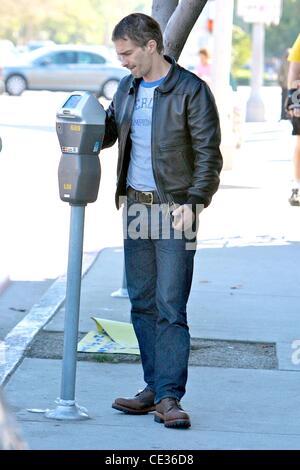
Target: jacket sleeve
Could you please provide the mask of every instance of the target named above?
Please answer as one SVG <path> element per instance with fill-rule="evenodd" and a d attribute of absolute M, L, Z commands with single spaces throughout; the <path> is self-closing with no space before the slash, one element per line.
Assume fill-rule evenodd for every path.
<path fill-rule="evenodd" d="M 114 102 L 113 100 L 110 105 L 106 111 L 105 132 L 105 133 L 102 145 L 102 149 L 104 149 L 112 146 L 116 141 L 118 137 L 117 127 L 115 119 Z"/>
<path fill-rule="evenodd" d="M 194 156 L 194 170 L 192 184 L 188 191 L 188 198 L 187 202 L 190 204 L 203 204 L 205 208 L 210 204 L 213 194 L 217 191 L 220 181 L 219 177 L 223 163 L 220 147 L 221 136 L 219 118 L 214 98 L 207 84 L 202 81 L 195 88 L 190 97 L 187 112 L 188 125 Z"/>

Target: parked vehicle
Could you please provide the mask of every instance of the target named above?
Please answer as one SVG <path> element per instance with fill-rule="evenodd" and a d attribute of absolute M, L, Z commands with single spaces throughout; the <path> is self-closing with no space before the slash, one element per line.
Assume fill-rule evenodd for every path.
<path fill-rule="evenodd" d="M 104 96 L 106 99 L 111 100 L 121 79 L 129 72 L 121 67 L 117 61 L 112 57 L 104 46 L 94 46 L 56 45 L 52 46 L 39 48 L 31 52 L 23 54 L 19 60 L 7 65 L 3 66 L 3 74 L 6 92 L 10 95 L 19 96 L 26 90 L 72 91 L 77 90 L 89 91 L 93 92 L 98 96 Z"/>
<path fill-rule="evenodd" d="M 5 91 L 5 87 L 3 78 L 2 73 L 2 69 L 0 65 L 0 94 L 1 94 Z"/>
<path fill-rule="evenodd" d="M 4 80 L 3 75 L 3 66 L 8 62 L 12 60 L 15 60 L 18 55 L 18 52 L 16 48 L 13 43 L 9 40 L 4 39 L 0 39 L 0 94 L 2 94 L 5 90 Z"/>

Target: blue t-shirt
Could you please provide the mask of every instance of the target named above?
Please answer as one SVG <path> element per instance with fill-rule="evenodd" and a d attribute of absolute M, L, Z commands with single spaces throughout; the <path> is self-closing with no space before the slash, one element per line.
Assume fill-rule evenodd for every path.
<path fill-rule="evenodd" d="M 151 155 L 151 137 L 152 119 L 153 97 L 154 91 L 163 81 L 165 77 L 153 82 L 146 82 L 142 80 L 139 87 L 136 99 L 132 118 L 130 135 L 132 143 L 129 166 L 127 176 L 127 185 L 139 191 L 151 191 L 156 190 L 156 186 L 153 174 Z"/>

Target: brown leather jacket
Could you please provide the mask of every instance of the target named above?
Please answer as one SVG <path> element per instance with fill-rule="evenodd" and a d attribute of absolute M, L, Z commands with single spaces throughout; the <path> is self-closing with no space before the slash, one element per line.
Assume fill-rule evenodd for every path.
<path fill-rule="evenodd" d="M 213 96 L 207 84 L 195 75 L 178 65 L 172 57 L 164 56 L 172 64 L 169 72 L 162 84 L 154 90 L 152 117 L 152 162 L 153 172 L 159 196 L 162 203 L 174 201 L 179 203 L 202 204 L 206 207 L 210 204 L 212 197 L 219 185 L 219 175 L 222 168 L 222 156 L 219 148 L 220 142 L 220 128 L 218 114 Z M 130 138 L 130 127 L 137 90 L 141 79 L 135 79 L 130 75 L 123 78 L 113 99 L 107 111 L 106 126 L 103 148 L 111 147 L 118 138 L 119 152 L 117 174 L 116 204 L 118 208 L 119 196 L 126 195 L 126 179 L 130 156 L 131 143 Z"/>

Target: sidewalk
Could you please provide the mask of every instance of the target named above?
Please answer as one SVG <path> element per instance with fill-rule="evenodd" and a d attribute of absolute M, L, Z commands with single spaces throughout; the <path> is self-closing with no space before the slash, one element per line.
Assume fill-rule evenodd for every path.
<path fill-rule="evenodd" d="M 75 423 L 47 420 L 43 415 L 28 413 L 27 408 L 55 408 L 54 400 L 60 394 L 61 360 L 53 359 L 60 345 L 64 324 L 64 307 L 59 307 L 62 301 L 53 302 L 58 309 L 53 318 L 36 337 L 35 343 L 52 334 L 55 341 L 48 349 L 48 354 L 29 353 L 7 383 L 5 389 L 7 398 L 15 411 L 30 449 L 167 449 L 300 449 L 300 412 L 299 399 L 300 361 L 297 352 L 300 342 L 299 320 L 300 208 L 288 206 L 289 187 L 293 141 L 285 123 L 245 125 L 245 142 L 235 160 L 233 170 L 223 173 L 221 188 L 215 196 L 212 205 L 200 217 L 200 227 L 193 285 L 188 308 L 190 331 L 194 346 L 201 339 L 198 355 L 192 351 L 187 392 L 182 402 L 185 409 L 191 413 L 192 427 L 188 430 L 170 430 L 155 422 L 152 415 L 130 416 L 111 409 L 112 400 L 118 396 L 129 396 L 144 386 L 140 362 L 115 363 L 78 361 L 76 395 L 78 404 L 87 408 L 92 419 Z M 130 322 L 129 300 L 111 298 L 110 293 L 121 287 L 123 256 L 121 247 L 103 249 L 83 278 L 79 332 L 84 333 L 94 329 L 93 316 Z M 269 362 L 261 359 L 268 354 L 272 356 Z"/>

